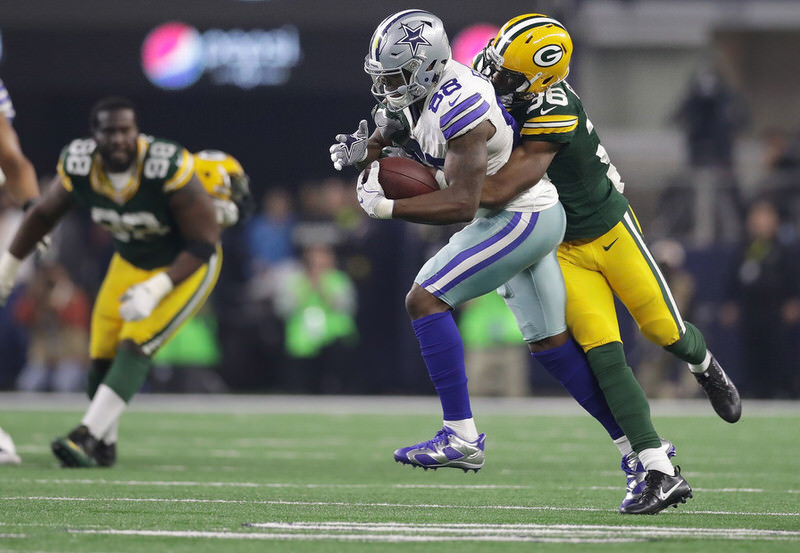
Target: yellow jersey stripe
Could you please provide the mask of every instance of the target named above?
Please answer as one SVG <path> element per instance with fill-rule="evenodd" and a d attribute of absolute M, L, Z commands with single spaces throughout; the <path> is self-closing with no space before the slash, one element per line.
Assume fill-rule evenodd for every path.
<path fill-rule="evenodd" d="M 568 133 L 573 131 L 577 128 L 578 122 L 578 118 L 574 116 L 553 115 L 551 116 L 542 116 L 533 118 L 525 122 L 520 132 L 523 135 L 551 134 L 554 133 Z"/>
<path fill-rule="evenodd" d="M 181 153 L 181 161 L 179 169 L 173 177 L 164 183 L 163 191 L 170 192 L 180 189 L 188 183 L 194 173 L 194 157 L 184 148 Z"/>
<path fill-rule="evenodd" d="M 61 182 L 64 188 L 69 192 L 73 192 L 73 187 L 71 179 L 64 169 L 63 159 L 59 159 L 57 166 L 57 172 L 60 177 Z"/>

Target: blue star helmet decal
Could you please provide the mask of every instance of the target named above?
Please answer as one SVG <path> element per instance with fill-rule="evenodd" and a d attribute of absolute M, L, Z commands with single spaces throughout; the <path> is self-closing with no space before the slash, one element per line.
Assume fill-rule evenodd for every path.
<path fill-rule="evenodd" d="M 398 45 L 401 44 L 405 44 L 409 46 L 412 52 L 412 55 L 416 56 L 417 52 L 417 48 L 421 45 L 425 45 L 430 46 L 431 44 L 422 34 L 424 23 L 420 23 L 416 28 L 412 28 L 401 22 L 402 29 L 406 35 L 395 43 Z"/>

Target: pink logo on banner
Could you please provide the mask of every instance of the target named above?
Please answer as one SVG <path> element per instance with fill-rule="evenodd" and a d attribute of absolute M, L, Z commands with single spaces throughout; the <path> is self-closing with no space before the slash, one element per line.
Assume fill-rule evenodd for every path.
<path fill-rule="evenodd" d="M 452 55 L 454 59 L 470 67 L 474 56 L 478 53 L 488 44 L 489 40 L 495 37 L 499 31 L 499 27 L 491 24 L 481 23 L 468 27 L 456 35 L 452 43 Z"/>
<path fill-rule="evenodd" d="M 152 83 L 161 88 L 174 90 L 189 87 L 199 79 L 204 70 L 203 57 L 203 43 L 201 35 L 194 27 L 180 22 L 169 22 L 154 28 L 146 37 L 141 48 L 141 62 L 145 74 Z"/>

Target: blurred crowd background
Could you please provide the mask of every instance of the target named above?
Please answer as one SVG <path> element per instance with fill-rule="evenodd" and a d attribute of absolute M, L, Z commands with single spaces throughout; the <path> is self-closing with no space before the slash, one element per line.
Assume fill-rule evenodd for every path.
<path fill-rule="evenodd" d="M 259 208 L 247 224 L 225 231 L 223 272 L 210 302 L 159 355 L 146 387 L 149 391 L 370 394 L 427 394 L 433 392 L 404 308 L 404 297 L 422 263 L 445 242 L 454 229 L 368 219 L 356 202 L 353 171 L 334 172 L 327 151 L 337 132 L 352 132 L 374 103 L 362 65 L 372 31 L 385 16 L 404 7 L 425 8 L 443 18 L 456 56 L 466 61 L 503 22 L 520 13 L 543 12 L 562 20 L 576 44 L 569 81 L 580 95 L 604 145 L 626 184 L 625 190 L 684 315 L 704 331 L 711 347 L 746 398 L 800 398 L 800 281 L 798 235 L 800 220 L 800 102 L 796 52 L 800 50 L 800 2 L 793 0 L 597 0 L 460 2 L 423 0 L 406 6 L 374 1 L 280 0 L 221 0 L 109 2 L 98 0 L 0 1 L 0 72 L 17 108 L 15 127 L 46 188 L 63 145 L 88 133 L 89 107 L 103 95 L 125 95 L 137 104 L 142 132 L 176 140 L 192 151 L 213 147 L 235 155 L 248 173 Z M 78 210 L 56 229 L 49 253 L 29 261 L 21 283 L 0 315 L 0 389 L 76 391 L 84 387 L 90 307 L 111 255 L 111 238 Z M 549 395 L 562 393 L 555 382 L 534 364 L 502 299 L 491 293 L 463 307 L 456 316 L 466 343 L 471 387 L 474 395 Z M 639 336 L 624 310 L 619 312 L 630 362 L 650 397 L 693 397 L 699 389 L 683 366 Z M 23 215 L 0 189 L 0 247 L 5 248 Z"/>

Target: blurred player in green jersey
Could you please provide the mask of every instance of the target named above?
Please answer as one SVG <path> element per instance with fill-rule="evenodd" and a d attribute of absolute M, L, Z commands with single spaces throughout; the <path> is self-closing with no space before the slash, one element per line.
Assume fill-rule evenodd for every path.
<path fill-rule="evenodd" d="M 87 391 L 92 401 L 80 424 L 66 435 L 52 441 L 52 451 L 65 467 L 111 466 L 115 461 L 118 419 L 145 380 L 152 356 L 203 304 L 217 281 L 221 262 L 220 231 L 214 204 L 194 173 L 194 156 L 177 143 L 140 134 L 134 106 L 125 98 L 111 97 L 99 101 L 90 112 L 91 137 L 74 140 L 63 149 L 58 164 L 58 176 L 39 201 L 31 208 L 7 251 L 0 256 L 0 301 L 4 300 L 13 285 L 16 269 L 40 239 L 71 209 L 78 204 L 88 209 L 93 220 L 111 231 L 115 252 L 95 302 L 92 316 L 90 346 L 91 366 Z"/>

